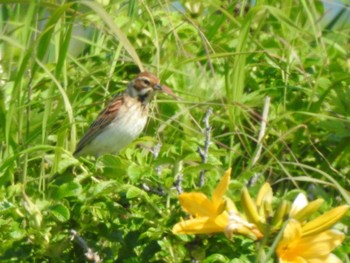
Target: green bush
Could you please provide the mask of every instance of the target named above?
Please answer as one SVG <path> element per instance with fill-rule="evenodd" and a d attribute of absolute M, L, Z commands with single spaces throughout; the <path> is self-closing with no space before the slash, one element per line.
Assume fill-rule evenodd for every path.
<path fill-rule="evenodd" d="M 233 170 L 228 195 L 236 202 L 240 201 L 240 189 L 248 183 L 255 194 L 264 181 L 269 181 L 279 197 L 288 199 L 303 191 L 312 199 L 320 197 L 326 200 L 325 210 L 343 203 L 350 203 L 349 190 L 350 126 L 349 21 L 340 23 L 348 12 L 345 5 L 330 19 L 326 8 L 321 1 L 259 1 L 251 7 L 246 1 L 117 1 L 1 1 L 0 67 L 0 212 L 0 260 L 14 262 L 82 262 L 87 259 L 76 235 L 73 241 L 71 230 L 75 230 L 91 249 L 99 254 L 104 262 L 230 262 L 253 262 L 255 243 L 239 237 L 233 238 L 234 244 L 223 235 L 177 236 L 171 232 L 173 225 L 186 215 L 180 208 L 175 183 L 186 191 L 200 191 L 210 195 L 224 172 L 230 166 Z M 87 158 L 75 159 L 72 155 L 78 140 L 106 103 L 143 68 L 154 73 L 180 98 L 176 99 L 160 94 L 153 104 L 148 124 L 141 137 L 116 156 L 106 155 L 97 159 Z M 211 128 L 207 162 L 203 163 L 197 147 L 203 149 L 206 140 L 204 118 L 210 108 L 209 124 Z M 344 262 L 349 261 L 347 242 L 336 253 Z M 205 169 L 204 185 L 199 188 L 199 173 Z M 264 105 L 269 114 L 262 119 Z M 160 143 L 159 155 L 153 151 Z M 271 99 L 270 105 L 265 103 L 267 97 Z"/>

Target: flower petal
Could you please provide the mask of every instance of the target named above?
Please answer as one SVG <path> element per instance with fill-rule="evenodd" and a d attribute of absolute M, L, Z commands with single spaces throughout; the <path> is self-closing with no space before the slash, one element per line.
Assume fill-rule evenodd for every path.
<path fill-rule="evenodd" d="M 337 207 L 327 212 L 322 215 L 307 223 L 302 227 L 303 235 L 310 235 L 320 233 L 328 229 L 343 217 L 347 211 L 348 211 L 349 207 L 348 205 L 343 205 L 338 207 Z"/>
<path fill-rule="evenodd" d="M 215 233 L 224 232 L 225 229 L 228 223 L 228 213 L 224 213 L 219 216 L 215 218 L 203 217 L 187 220 L 178 223 L 173 227 L 172 232 L 175 234 L 208 234 Z"/>
<path fill-rule="evenodd" d="M 197 192 L 194 192 L 190 193 L 183 193 L 179 195 L 179 200 L 182 207 L 186 212 L 192 215 L 202 217 L 215 217 L 217 214 L 216 209 L 213 205 L 212 201 L 210 201 L 207 197 L 207 196 L 202 193 Z"/>
<path fill-rule="evenodd" d="M 277 252 L 280 262 L 293 262 L 291 263 L 300 262 L 311 262 L 316 263 L 327 262 L 331 263 L 335 262 L 339 262 L 335 256 L 331 256 L 331 251 L 339 245 L 344 240 L 345 236 L 344 234 L 338 231 L 334 230 L 328 230 L 318 233 L 311 235 L 304 236 L 302 232 L 303 228 L 300 223 L 295 220 L 291 220 L 286 227 L 283 236 L 283 238 L 278 245 Z"/>
<path fill-rule="evenodd" d="M 229 168 L 225 173 L 221 179 L 213 194 L 213 203 L 216 207 L 220 206 L 221 202 L 222 202 L 222 198 L 226 191 L 227 191 L 230 180 L 231 168 Z"/>
<path fill-rule="evenodd" d="M 298 245 L 303 253 L 299 255 L 305 258 L 314 258 L 325 257 L 331 253 L 331 251 L 341 244 L 345 237 L 344 233 L 334 230 L 328 230 L 319 234 L 303 237 L 300 241 Z"/>
<path fill-rule="evenodd" d="M 291 260 L 283 259 L 284 258 L 279 258 L 279 263 L 309 263 L 309 262 L 300 257 L 296 257 Z"/>
<path fill-rule="evenodd" d="M 302 232 L 301 224 L 297 221 L 295 220 L 291 220 L 286 227 L 283 234 L 283 240 L 289 242 L 289 243 L 293 241 L 301 238 Z"/>
<path fill-rule="evenodd" d="M 280 259 L 280 262 L 288 262 L 297 259 L 298 255 L 296 252 L 297 246 L 301 237 L 301 227 L 300 223 L 295 220 L 291 220 L 287 225 L 284 230 L 282 239 L 279 243 L 277 247 L 277 253 Z"/>
<path fill-rule="evenodd" d="M 307 197 L 303 193 L 299 193 L 297 197 L 295 198 L 291 207 L 290 214 L 291 217 L 294 217 L 295 214 L 306 206 L 308 203 Z"/>

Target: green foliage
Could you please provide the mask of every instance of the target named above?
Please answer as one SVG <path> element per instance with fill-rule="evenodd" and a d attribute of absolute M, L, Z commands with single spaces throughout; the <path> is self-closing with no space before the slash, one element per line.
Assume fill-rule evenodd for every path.
<path fill-rule="evenodd" d="M 348 200 L 350 145 L 350 71 L 348 52 L 349 25 L 333 28 L 332 20 L 325 28 L 318 22 L 327 13 L 321 1 L 259 1 L 253 6 L 243 5 L 248 1 L 173 1 L 1 1 L 0 24 L 0 180 L 1 184 L 0 199 L 0 260 L 16 262 L 83 262 L 85 258 L 83 248 L 69 238 L 73 228 L 105 262 L 189 262 L 194 259 L 205 262 L 252 262 L 254 243 L 236 237 L 234 245 L 223 236 L 176 236 L 171 233 L 171 227 L 185 215 L 180 208 L 174 183 L 179 175 L 183 175 L 182 188 L 210 193 L 227 167 L 233 166 L 232 199 L 239 201 L 239 188 L 254 177 L 271 182 L 276 191 L 282 195 L 294 188 L 304 189 L 313 198 L 321 195 L 331 207 Z M 75 159 L 72 155 L 77 141 L 108 100 L 126 84 L 142 67 L 157 74 L 182 99 L 176 100 L 159 94 L 153 112 L 143 136 L 117 156 L 106 155 L 98 159 Z M 203 164 L 197 150 L 205 142 L 203 118 L 209 107 L 214 108 L 210 120 L 212 135 L 207 164 Z M 262 110 L 265 96 L 271 97 L 267 127 L 263 137 L 261 154 L 257 152 Z M 198 190 L 199 172 L 206 169 L 205 186 Z M 158 156 L 152 153 L 158 143 L 162 144 Z M 342 256 L 345 262 L 348 246 L 344 246 Z"/>

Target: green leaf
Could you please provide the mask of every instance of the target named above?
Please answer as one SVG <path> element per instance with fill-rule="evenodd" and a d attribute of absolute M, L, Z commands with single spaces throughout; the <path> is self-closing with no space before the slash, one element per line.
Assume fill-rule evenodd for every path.
<path fill-rule="evenodd" d="M 136 187 L 131 185 L 128 185 L 128 190 L 127 188 L 126 196 L 128 199 L 132 199 L 138 197 L 144 196 L 145 194 L 145 192 L 139 188 Z"/>
<path fill-rule="evenodd" d="M 57 171 L 60 175 L 61 174 L 69 167 L 74 166 L 80 163 L 79 162 L 77 159 L 70 157 L 66 155 L 65 154 L 64 158 L 60 159 L 59 162 Z"/>
<path fill-rule="evenodd" d="M 90 196 L 92 196 L 94 197 L 101 194 L 107 194 L 114 191 L 115 192 L 116 185 L 115 181 L 104 181 L 100 182 L 96 185 L 95 186 L 90 188 Z"/>
<path fill-rule="evenodd" d="M 82 188 L 80 184 L 75 182 L 67 182 L 69 183 L 65 183 L 60 186 L 59 187 L 57 191 L 53 193 L 53 198 L 60 199 L 67 197 L 79 195 L 82 190 Z"/>
<path fill-rule="evenodd" d="M 220 262 L 228 262 L 227 259 L 227 258 L 220 254 L 213 254 L 211 255 L 204 260 L 205 263 Z"/>
<path fill-rule="evenodd" d="M 58 221 L 63 222 L 68 221 L 70 217 L 70 213 L 69 209 L 65 206 L 61 204 L 57 204 L 57 205 L 50 206 L 49 209 L 50 212 Z"/>

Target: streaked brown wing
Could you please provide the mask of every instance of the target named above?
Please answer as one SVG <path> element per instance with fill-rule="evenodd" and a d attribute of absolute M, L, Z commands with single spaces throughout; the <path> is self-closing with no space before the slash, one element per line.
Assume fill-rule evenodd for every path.
<path fill-rule="evenodd" d="M 124 96 L 122 95 L 117 95 L 107 107 L 101 112 L 100 113 L 96 119 L 91 125 L 88 130 L 84 135 L 82 139 L 79 142 L 73 155 L 76 155 L 89 143 L 98 135 L 102 132 L 105 127 L 110 124 L 117 114 L 120 108 L 124 101 Z"/>

